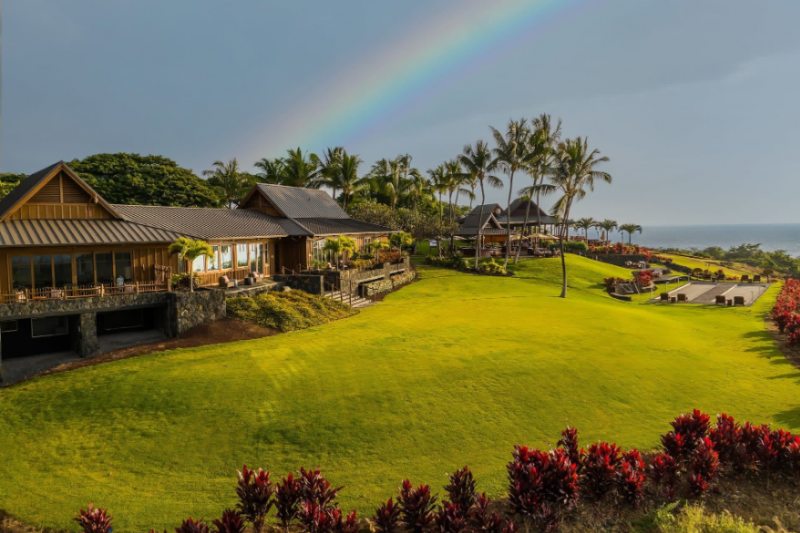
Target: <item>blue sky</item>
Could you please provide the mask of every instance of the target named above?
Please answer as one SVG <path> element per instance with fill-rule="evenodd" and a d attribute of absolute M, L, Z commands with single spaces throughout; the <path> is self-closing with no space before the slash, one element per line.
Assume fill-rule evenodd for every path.
<path fill-rule="evenodd" d="M 563 119 L 566 136 L 584 135 L 612 161 L 605 167 L 616 179 L 576 206 L 577 215 L 650 225 L 669 224 L 800 222 L 800 159 L 795 154 L 800 141 L 800 107 L 796 98 L 800 77 L 800 3 L 795 0 L 673 0 L 665 3 L 634 0 L 582 0 L 454 64 L 372 115 L 363 129 L 342 139 L 334 131 L 317 146 L 301 146 L 313 152 L 341 143 L 365 160 L 364 171 L 377 159 L 408 152 L 423 171 L 459 153 L 463 144 L 489 138 L 489 124 L 502 128 L 510 117 L 535 116 L 544 112 Z M 296 1 L 239 0 L 232 2 L 196 0 L 4 0 L 2 7 L 2 172 L 32 172 L 57 160 L 116 151 L 162 154 L 199 173 L 217 159 L 237 157 L 246 168 L 262 156 L 276 156 L 312 137 L 289 127 L 298 108 L 331 96 L 326 91 L 344 91 L 357 102 L 369 73 L 364 71 L 439 17 L 469 12 L 475 1 L 354 0 Z M 503 201 L 506 191 L 492 191 L 490 200 Z"/>

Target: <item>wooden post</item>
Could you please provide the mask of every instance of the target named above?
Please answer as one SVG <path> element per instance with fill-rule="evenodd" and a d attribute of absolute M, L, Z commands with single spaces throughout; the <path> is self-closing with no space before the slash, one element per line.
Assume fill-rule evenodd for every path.
<path fill-rule="evenodd" d="M 137 294 L 139 293 L 139 283 L 137 280 L 134 285 L 134 293 Z"/>

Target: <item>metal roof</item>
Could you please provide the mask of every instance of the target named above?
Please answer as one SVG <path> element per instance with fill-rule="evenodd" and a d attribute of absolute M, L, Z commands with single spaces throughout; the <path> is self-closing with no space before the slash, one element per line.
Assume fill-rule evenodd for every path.
<path fill-rule="evenodd" d="M 462 236 L 476 236 L 478 233 L 478 227 L 462 227 L 454 234 Z M 507 235 L 507 229 L 501 228 L 485 228 L 481 231 L 484 236 L 489 235 Z"/>
<path fill-rule="evenodd" d="M 254 210 L 210 208 L 117 205 L 113 207 L 127 220 L 141 224 L 172 231 L 188 236 L 205 239 L 275 237 L 296 236 L 309 236 L 310 232 L 291 220 L 267 215 Z"/>
<path fill-rule="evenodd" d="M 314 218 L 337 219 L 350 219 L 348 215 L 327 192 L 316 189 L 312 189 L 257 183 L 258 190 L 262 192 L 275 208 L 285 216 L 294 219 Z"/>
<path fill-rule="evenodd" d="M 0 222 L 0 246 L 6 247 L 15 246 L 93 245 L 102 244 L 128 244 L 171 243 L 181 236 L 174 232 L 150 227 L 126 221 L 110 219 L 35 219 L 33 220 L 8 220 Z"/>
<path fill-rule="evenodd" d="M 365 233 L 396 233 L 397 231 L 386 227 L 349 218 L 345 219 L 313 218 L 304 218 L 295 221 L 305 228 L 312 234 L 316 236 Z"/>

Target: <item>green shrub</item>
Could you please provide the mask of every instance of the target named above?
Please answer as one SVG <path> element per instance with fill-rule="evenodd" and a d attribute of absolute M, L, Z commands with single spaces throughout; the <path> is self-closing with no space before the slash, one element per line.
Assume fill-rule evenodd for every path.
<path fill-rule="evenodd" d="M 506 269 L 501 265 L 495 262 L 493 258 L 487 263 L 483 263 L 479 264 L 478 268 L 478 272 L 482 274 L 499 275 L 506 275 Z"/>
<path fill-rule="evenodd" d="M 565 252 L 585 252 L 589 249 L 587 244 L 583 241 L 568 241 L 564 243 L 564 248 Z M 560 243 L 556 242 L 553 242 L 548 245 L 549 249 L 554 250 L 560 249 Z"/>
<path fill-rule="evenodd" d="M 228 313 L 235 318 L 252 322 L 264 327 L 270 328 L 285 332 L 308 328 L 353 315 L 357 312 L 345 304 L 322 296 L 312 295 L 299 290 L 294 290 L 290 292 L 271 292 L 251 297 L 237 297 L 228 299 L 227 304 Z"/>
<path fill-rule="evenodd" d="M 679 512 L 674 512 L 677 504 L 672 504 L 657 510 L 654 519 L 655 531 L 662 533 L 757 533 L 761 530 L 753 524 L 726 512 L 720 514 L 706 513 L 702 506 L 690 505 L 682 508 Z"/>

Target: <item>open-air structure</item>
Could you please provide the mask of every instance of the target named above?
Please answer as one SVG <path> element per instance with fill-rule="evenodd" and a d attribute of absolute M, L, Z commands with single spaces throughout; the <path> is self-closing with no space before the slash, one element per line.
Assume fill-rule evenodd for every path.
<path fill-rule="evenodd" d="M 536 238 L 535 233 L 537 225 L 541 240 L 550 240 L 556 229 L 557 220 L 543 211 L 535 202 L 529 200 L 517 199 L 511 205 L 509 209 L 504 209 L 498 204 L 485 204 L 474 208 L 463 218 L 456 235 L 465 239 L 476 241 L 481 227 L 482 240 L 480 244 L 482 256 L 488 256 L 499 253 L 505 247 L 507 239 L 507 228 L 510 223 L 512 235 L 512 246 L 517 246 L 521 239 L 525 246 L 530 248 L 533 253 L 530 243 Z M 526 211 L 528 211 L 527 226 L 525 225 Z M 483 216 L 481 220 L 481 207 L 483 207 Z M 525 227 L 525 235 L 522 234 Z"/>

